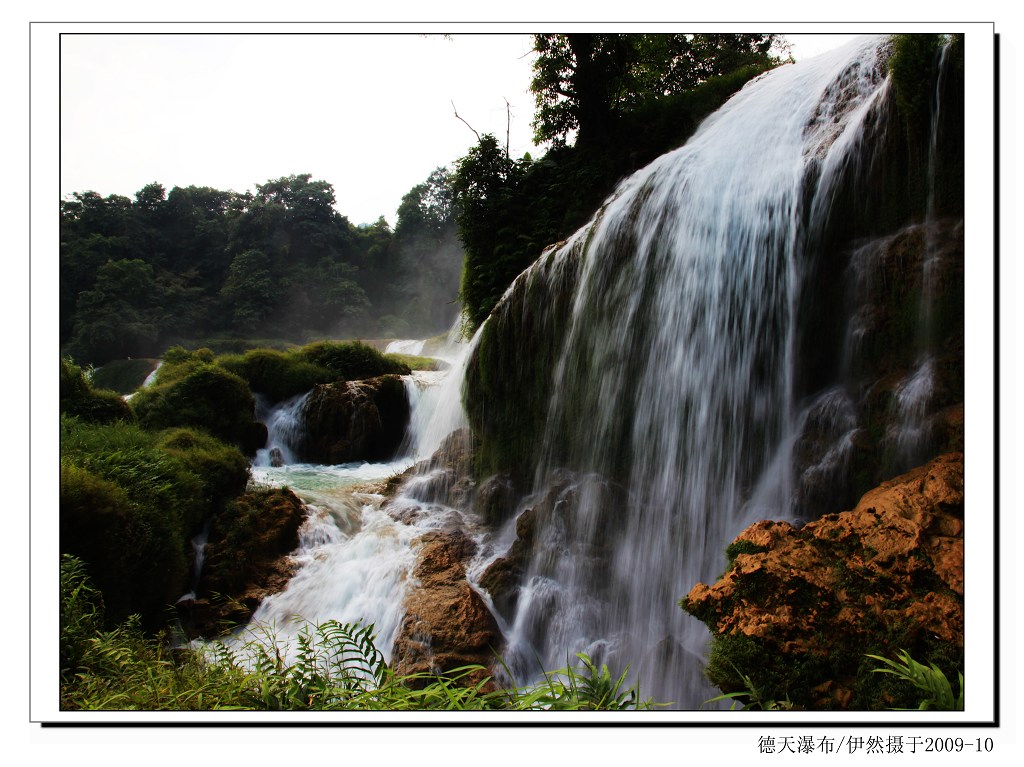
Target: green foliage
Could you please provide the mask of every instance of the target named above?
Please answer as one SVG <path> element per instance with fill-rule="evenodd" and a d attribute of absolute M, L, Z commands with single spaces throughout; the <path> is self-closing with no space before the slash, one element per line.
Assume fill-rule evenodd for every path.
<path fill-rule="evenodd" d="M 216 364 L 245 380 L 252 391 L 265 395 L 275 402 L 306 392 L 318 384 L 333 382 L 337 377 L 331 370 L 304 359 L 293 352 L 285 352 L 268 349 L 252 349 L 241 355 L 224 355 L 216 358 Z"/>
<path fill-rule="evenodd" d="M 189 562 L 187 539 L 201 528 L 202 521 L 244 488 L 248 473 L 247 463 L 238 451 L 204 434 L 182 429 L 160 435 L 126 423 L 98 425 L 67 416 L 61 418 L 60 551 L 87 561 L 94 585 L 102 593 L 110 621 L 121 621 L 134 612 L 141 614 L 144 627 L 155 628 L 163 624 L 165 607 L 184 592 Z"/>
<path fill-rule="evenodd" d="M 345 342 L 321 341 L 303 347 L 295 352 L 298 357 L 330 371 L 336 380 L 354 380 L 374 377 L 387 374 L 407 375 L 410 371 L 408 367 L 387 357 L 372 347 L 359 341 Z"/>
<path fill-rule="evenodd" d="M 179 351 L 171 350 L 159 372 L 155 383 L 137 394 L 132 403 L 140 422 L 145 428 L 156 430 L 182 426 L 201 429 L 220 440 L 234 444 L 249 455 L 265 442 L 265 427 L 254 421 L 255 400 L 246 382 L 241 378 L 216 365 L 201 361 L 197 352 L 183 359 Z M 201 355 L 212 359 L 212 353 Z"/>
<path fill-rule="evenodd" d="M 928 129 L 933 91 L 933 76 L 944 37 L 938 34 L 905 34 L 892 36 L 893 50 L 889 65 L 897 105 L 904 118 L 904 123 L 913 144 L 917 135 Z"/>
<path fill-rule="evenodd" d="M 432 371 L 443 370 L 449 367 L 447 363 L 442 360 L 430 357 L 392 353 L 383 355 L 388 359 L 405 366 L 410 370 Z"/>
<path fill-rule="evenodd" d="M 646 103 L 689 90 L 713 77 L 747 67 L 764 70 L 781 62 L 772 51 L 783 43 L 776 34 L 577 34 L 534 35 L 535 62 L 531 91 L 535 94 L 537 109 L 533 124 L 536 142 L 564 142 L 571 132 L 578 131 L 580 143 L 613 145 L 622 117 Z"/>
<path fill-rule="evenodd" d="M 102 600 L 80 560 L 65 555 L 61 562 L 61 707 L 66 710 L 251 710 L 274 711 L 313 710 L 625 710 L 652 707 L 650 701 L 641 701 L 636 687 L 626 687 L 626 674 L 615 677 L 604 664 L 599 667 L 585 655 L 578 655 L 579 664 L 548 674 L 540 684 L 498 689 L 484 667 L 472 664 L 443 674 L 395 675 L 376 645 L 373 625 L 332 621 L 301 626 L 289 655 L 271 627 L 255 627 L 245 645 L 231 647 L 217 642 L 202 650 L 168 650 L 165 636 L 146 637 L 135 615 L 105 632 Z"/>
<path fill-rule="evenodd" d="M 238 688 L 245 675 L 237 669 L 208 663 L 200 654 L 188 650 L 168 651 L 166 637 L 148 638 L 143 631 L 138 616 L 132 616 L 108 632 L 103 630 L 103 605 L 99 594 L 92 586 L 81 561 L 65 555 L 61 561 L 61 591 L 60 614 L 61 648 L 60 705 L 63 710 L 207 710 L 225 707 L 238 699 Z"/>
<path fill-rule="evenodd" d="M 744 674 L 738 669 L 734 669 L 735 673 L 742 681 L 744 689 L 723 694 L 709 699 L 704 705 L 717 702 L 730 700 L 734 702 L 729 710 L 736 710 L 738 706 L 744 710 L 759 710 L 764 711 L 791 710 L 795 708 L 791 701 L 787 698 L 783 701 L 767 698 L 760 693 L 750 677 Z"/>
<path fill-rule="evenodd" d="M 954 696 L 950 682 L 940 668 L 932 662 L 926 666 L 914 660 L 906 650 L 900 650 L 896 653 L 897 661 L 877 655 L 868 655 L 867 657 L 885 664 L 883 667 L 872 669 L 872 673 L 890 674 L 912 685 L 917 689 L 922 697 L 917 709 L 922 710 L 960 711 L 964 710 L 964 697 L 963 674 L 958 671 L 959 694 Z"/>
<path fill-rule="evenodd" d="M 238 449 L 200 431 L 187 428 L 176 428 L 162 433 L 155 445 L 169 455 L 179 460 L 186 469 L 201 480 L 204 503 L 190 518 L 185 519 L 187 529 L 194 530 L 198 528 L 203 518 L 210 516 L 221 508 L 225 502 L 243 493 L 249 480 L 249 462 Z"/>
<path fill-rule="evenodd" d="M 62 682 L 75 674 L 88 650 L 88 642 L 103 629 L 103 609 L 102 596 L 89 580 L 83 563 L 75 557 L 66 554 L 61 557 L 60 568 L 60 671 Z"/>
<path fill-rule="evenodd" d="M 765 547 L 751 542 L 747 540 L 738 540 L 729 544 L 726 548 L 725 553 L 727 561 L 730 566 L 734 563 L 738 555 L 745 554 L 755 554 L 767 551 Z"/>
<path fill-rule="evenodd" d="M 624 137 L 601 147 L 579 142 L 572 148 L 558 142 L 540 159 L 512 160 L 493 136 L 484 135 L 479 145 L 458 162 L 454 184 L 458 205 L 457 222 L 465 253 L 461 287 L 461 297 L 469 331 L 475 330 L 486 318 L 513 280 L 541 255 L 543 249 L 566 238 L 588 220 L 620 179 L 685 142 L 703 120 L 764 66 L 741 66 L 725 75 L 711 76 L 695 87 L 663 97 L 645 99 L 616 117 L 615 124 Z"/>
<path fill-rule="evenodd" d="M 66 358 L 61 358 L 59 393 L 61 413 L 94 423 L 109 423 L 119 421 L 133 421 L 135 417 L 131 408 L 115 391 L 95 390 L 82 369 Z"/>

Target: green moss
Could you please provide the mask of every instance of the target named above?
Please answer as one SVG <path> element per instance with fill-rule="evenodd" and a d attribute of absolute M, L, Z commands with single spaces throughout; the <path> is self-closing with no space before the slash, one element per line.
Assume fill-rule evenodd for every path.
<path fill-rule="evenodd" d="M 265 427 L 254 421 L 255 400 L 246 382 L 241 378 L 218 366 L 192 359 L 182 363 L 172 363 L 172 372 L 168 380 L 159 374 L 157 383 L 139 392 L 133 400 L 133 406 L 144 428 L 157 430 L 175 427 L 189 427 L 200 429 L 221 440 L 235 445 L 250 454 L 263 444 L 266 436 Z"/>
<path fill-rule="evenodd" d="M 928 128 L 931 96 L 933 90 L 933 76 L 944 37 L 938 34 L 904 34 L 892 36 L 893 50 L 889 65 L 897 105 L 903 117 L 908 136 L 915 137 Z"/>
<path fill-rule="evenodd" d="M 320 341 L 305 346 L 295 352 L 298 357 L 328 370 L 339 380 L 351 380 L 369 378 L 387 374 L 407 375 L 411 372 L 408 367 L 396 361 L 389 359 L 372 347 L 359 341 L 344 342 Z"/>
<path fill-rule="evenodd" d="M 441 360 L 430 357 L 411 355 L 392 353 L 384 355 L 386 359 L 394 361 L 412 370 L 431 371 L 443 370 L 448 368 L 448 364 Z"/>
<path fill-rule="evenodd" d="M 161 434 L 156 446 L 177 459 L 201 481 L 204 504 L 194 506 L 183 520 L 189 533 L 197 532 L 203 520 L 218 511 L 225 502 L 243 493 L 249 479 L 249 462 L 238 449 L 204 433 L 193 429 L 177 428 Z"/>
<path fill-rule="evenodd" d="M 306 392 L 317 385 L 334 381 L 338 378 L 331 370 L 298 357 L 293 353 L 287 353 L 270 349 L 254 349 L 246 352 L 242 355 L 224 355 L 216 358 L 216 364 L 245 380 L 253 392 L 265 395 L 275 402 Z"/>
<path fill-rule="evenodd" d="M 759 545 L 747 540 L 738 540 L 729 544 L 726 548 L 725 553 L 728 565 L 731 567 L 734 563 L 737 557 L 742 554 L 755 554 L 762 553 L 768 550 L 766 547 Z"/>

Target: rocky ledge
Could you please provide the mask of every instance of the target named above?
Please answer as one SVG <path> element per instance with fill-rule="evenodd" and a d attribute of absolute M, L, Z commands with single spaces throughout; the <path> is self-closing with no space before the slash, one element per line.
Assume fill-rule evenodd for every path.
<path fill-rule="evenodd" d="M 465 562 L 476 552 L 474 543 L 459 529 L 426 533 L 422 538 L 418 561 L 413 573 L 415 584 L 405 600 L 405 613 L 393 651 L 393 666 L 398 675 L 420 674 L 429 675 L 444 674 L 468 665 L 490 667 L 500 647 L 502 636 L 497 624 L 484 601 L 466 580 Z M 468 683 L 477 684 L 491 674 L 477 670 L 465 678 Z"/>
<path fill-rule="evenodd" d="M 762 698 L 789 700 L 797 706 L 818 709 L 917 707 L 911 692 L 889 675 L 868 672 L 879 664 L 865 657 L 866 653 L 891 657 L 901 648 L 923 663 L 935 662 L 952 680 L 963 667 L 964 611 L 963 568 L 964 454 L 955 452 L 937 458 L 866 493 L 853 510 L 825 516 L 798 529 L 784 522 L 760 521 L 746 530 L 728 547 L 729 567 L 714 585 L 697 584 L 680 604 L 709 627 L 713 636 L 707 671 L 710 680 L 727 692 L 744 691 L 750 682 Z"/>

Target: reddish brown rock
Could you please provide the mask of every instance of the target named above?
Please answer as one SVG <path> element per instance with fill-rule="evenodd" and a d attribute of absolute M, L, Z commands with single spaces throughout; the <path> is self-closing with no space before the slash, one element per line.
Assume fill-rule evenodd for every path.
<path fill-rule="evenodd" d="M 438 531 L 423 535 L 417 565 L 412 573 L 416 583 L 405 600 L 406 613 L 395 642 L 392 663 L 397 674 L 444 674 L 469 664 L 490 667 L 502 642 L 501 632 L 483 600 L 465 580 L 465 562 L 474 552 L 474 543 L 460 531 Z M 488 672 L 478 671 L 466 678 L 474 684 L 489 676 Z"/>
<path fill-rule="evenodd" d="M 963 600 L 963 454 L 948 454 L 866 493 L 853 511 L 828 515 L 799 529 L 783 522 L 760 521 L 740 534 L 731 549 L 751 552 L 737 554 L 726 573 L 714 585 L 697 584 L 683 601 L 684 608 L 707 624 L 716 638 L 743 637 L 756 641 L 763 662 L 797 670 L 810 659 L 833 672 L 818 699 L 812 689 L 810 705 L 829 709 L 852 697 L 853 678 L 865 652 L 889 655 L 902 648 L 926 663 L 935 652 L 947 657 L 962 656 L 964 631 Z"/>

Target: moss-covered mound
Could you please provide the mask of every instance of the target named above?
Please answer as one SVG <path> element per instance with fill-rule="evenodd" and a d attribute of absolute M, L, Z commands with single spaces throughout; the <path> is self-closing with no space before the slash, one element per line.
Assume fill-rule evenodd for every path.
<path fill-rule="evenodd" d="M 189 427 L 202 430 L 219 439 L 237 446 L 247 454 L 252 454 L 266 441 L 266 427 L 254 420 L 255 400 L 245 380 L 220 367 L 193 357 L 178 363 L 166 364 L 160 370 L 155 384 L 139 392 L 133 400 L 133 406 L 144 428 L 156 430 L 177 427 Z"/>
<path fill-rule="evenodd" d="M 60 551 L 83 559 L 97 587 L 102 592 L 110 622 L 118 622 L 137 612 L 148 627 L 163 626 L 165 608 L 183 593 L 189 562 L 186 540 L 209 509 L 205 479 L 177 456 L 159 448 L 156 437 L 131 424 L 94 425 L 75 418 L 61 418 L 60 522 Z"/>
<path fill-rule="evenodd" d="M 308 391 L 320 384 L 377 377 L 386 374 L 406 375 L 412 371 L 406 362 L 391 355 L 385 355 L 369 345 L 356 341 L 346 342 L 320 341 L 305 346 L 284 351 L 260 348 L 247 351 L 243 354 L 222 355 L 216 359 L 216 364 L 245 380 L 253 392 L 265 395 L 274 403 Z"/>
<path fill-rule="evenodd" d="M 82 369 L 69 360 L 61 358 L 59 395 L 61 413 L 94 423 L 110 423 L 118 421 L 134 421 L 135 415 L 130 407 L 119 394 L 113 391 L 93 388 Z"/>

